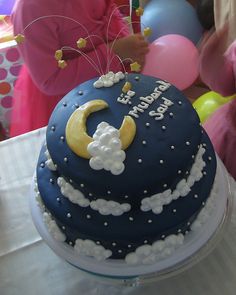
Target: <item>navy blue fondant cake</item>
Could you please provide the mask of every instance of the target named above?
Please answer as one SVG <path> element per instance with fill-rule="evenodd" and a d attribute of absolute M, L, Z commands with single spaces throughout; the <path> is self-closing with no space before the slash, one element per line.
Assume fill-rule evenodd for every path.
<path fill-rule="evenodd" d="M 216 157 L 210 141 L 200 124 L 198 116 L 191 104 L 179 90 L 167 82 L 153 77 L 135 74 L 110 73 L 103 77 L 85 82 L 73 90 L 59 102 L 50 119 L 46 135 L 46 143 L 41 150 L 37 167 L 37 187 L 43 210 L 44 218 L 49 230 L 56 239 L 71 245 L 79 255 L 92 256 L 99 260 L 110 258 L 124 260 L 129 264 L 152 263 L 169 255 L 178 246 L 182 244 L 186 233 L 191 230 L 191 226 L 210 196 L 216 172 Z"/>

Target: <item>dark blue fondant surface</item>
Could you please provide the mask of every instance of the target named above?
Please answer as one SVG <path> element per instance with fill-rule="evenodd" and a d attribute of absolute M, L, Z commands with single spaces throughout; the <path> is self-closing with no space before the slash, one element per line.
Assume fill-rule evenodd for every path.
<path fill-rule="evenodd" d="M 137 131 L 132 145 L 126 150 L 125 171 L 116 177 L 109 172 L 104 170 L 96 171 L 91 169 L 88 160 L 78 157 L 70 150 L 65 141 L 60 140 L 61 136 L 65 136 L 65 129 L 68 119 L 78 106 L 95 99 L 101 99 L 107 102 L 109 106 L 107 109 L 91 114 L 87 121 L 87 128 L 88 134 L 92 135 L 95 131 L 98 124 L 104 121 L 117 128 L 119 128 L 125 115 L 136 105 L 140 102 L 139 98 L 150 95 L 158 84 L 155 83 L 158 79 L 141 75 L 130 74 L 128 79 L 132 84 L 132 89 L 136 94 L 132 99 L 132 105 L 126 105 L 116 102 L 122 92 L 122 88 L 125 82 L 121 81 L 110 88 L 103 88 L 97 89 L 92 86 L 95 80 L 91 80 L 77 87 L 67 95 L 63 99 L 57 106 L 52 115 L 48 126 L 47 135 L 47 145 L 54 163 L 57 163 L 58 169 L 66 178 L 72 180 L 79 185 L 82 183 L 94 196 L 109 199 L 112 197 L 106 192 L 110 191 L 112 195 L 115 199 L 128 195 L 137 198 L 143 198 L 142 191 L 148 191 L 148 196 L 163 190 L 163 185 L 167 184 L 169 188 L 173 186 L 184 176 L 181 174 L 177 175 L 179 170 L 186 172 L 193 162 L 192 155 L 196 155 L 201 135 L 201 130 L 199 127 L 199 119 L 191 104 L 183 95 L 179 90 L 172 86 L 168 90 L 163 93 L 164 97 L 170 99 L 174 104 L 165 112 L 163 120 L 157 121 L 152 117 L 149 116 L 149 112 L 158 108 L 163 101 L 159 98 L 153 103 L 149 107 L 145 112 L 140 114 L 139 118 L 134 118 L 137 127 Z M 138 163 L 138 159 L 142 159 L 142 164 Z M 142 145 L 142 141 L 146 141 L 146 145 Z M 187 141 L 191 144 L 189 146 L 185 145 Z M 139 81 L 134 78 L 139 76 Z M 172 144 L 176 149 L 171 149 Z M 65 156 L 69 161 L 64 161 Z M 163 160 L 163 164 L 160 164 L 160 160 Z M 148 122 L 150 126 L 146 126 Z M 165 126 L 166 129 L 161 128 Z"/>
<path fill-rule="evenodd" d="M 88 239 L 100 242 L 105 248 L 113 249 L 113 258 L 122 258 L 129 252 L 134 250 L 145 242 L 150 244 L 172 233 L 185 232 L 200 210 L 208 197 L 215 177 L 216 163 L 214 151 L 206 134 L 199 125 L 199 119 L 191 105 L 181 92 L 174 87 L 170 87 L 163 95 L 174 103 L 165 114 L 164 119 L 160 121 L 156 121 L 148 115 L 149 111 L 156 109 L 160 103 L 159 99 L 150 105 L 149 109 L 143 113 L 135 120 L 137 127 L 137 132 L 133 143 L 126 151 L 125 170 L 121 175 L 115 176 L 107 171 L 95 171 L 90 168 L 88 160 L 77 157 L 69 148 L 61 136 L 65 137 L 65 127 L 68 119 L 77 106 L 94 99 L 103 99 L 109 104 L 109 108 L 95 113 L 88 118 L 87 125 L 88 134 L 92 135 L 101 121 L 105 121 L 117 128 L 121 125 L 123 118 L 135 104 L 137 105 L 140 96 L 146 96 L 153 92 L 157 79 L 140 75 L 129 75 L 128 79 L 132 84 L 132 89 L 138 94 L 132 100 L 132 106 L 117 103 L 117 98 L 121 93 L 124 81 L 117 84 L 110 88 L 95 89 L 92 85 L 94 80 L 82 84 L 65 96 L 55 109 L 50 120 L 47 132 L 47 146 L 53 160 L 57 165 L 59 169 L 55 172 L 50 171 L 45 164 L 46 159 L 44 146 L 40 153 L 37 170 L 38 187 L 46 208 L 51 212 L 60 227 L 65 227 L 64 231 L 67 237 L 67 242 L 74 242 L 77 238 Z M 151 212 L 144 212 L 140 210 L 141 200 L 146 197 L 165 190 L 162 185 L 167 184 L 169 188 L 173 188 L 181 179 L 186 178 L 186 173 L 191 167 L 194 160 L 191 155 L 196 155 L 199 144 L 205 144 L 206 152 L 203 157 L 206 164 L 204 177 L 192 187 L 190 192 L 186 197 L 182 197 L 166 206 L 161 214 L 157 215 Z M 132 210 L 120 216 L 102 215 L 88 207 L 84 208 L 70 202 L 67 198 L 63 197 L 57 184 L 57 177 L 62 175 L 68 180 L 72 180 L 73 186 L 83 192 L 86 198 L 91 199 L 102 198 L 123 203 L 127 202 L 131 204 Z M 146 146 L 142 145 L 142 140 L 146 140 Z M 142 164 L 138 163 L 138 158 L 142 158 Z M 71 213 L 71 218 L 67 218 L 67 213 Z M 174 151 L 169 147 L 175 146 Z M 151 124 L 148 128 L 145 123 Z M 69 161 L 64 161 L 65 156 Z M 162 159 L 164 164 L 159 164 Z M 143 190 L 147 190 L 145 196 Z M 167 127 L 164 131 L 162 126 Z M 178 174 L 179 169 L 183 172 Z M 130 249 L 126 245 L 131 245 Z M 138 76 L 139 80 L 134 79 Z M 197 194 L 198 198 L 193 197 Z M 122 250 L 121 254 L 118 250 Z"/>

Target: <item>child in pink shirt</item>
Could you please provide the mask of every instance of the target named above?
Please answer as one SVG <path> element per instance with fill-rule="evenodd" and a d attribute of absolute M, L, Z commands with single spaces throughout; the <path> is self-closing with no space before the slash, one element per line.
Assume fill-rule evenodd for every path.
<path fill-rule="evenodd" d="M 234 33 L 235 35 L 236 27 L 231 25 L 235 22 L 236 16 L 229 19 L 226 18 L 220 26 L 216 17 L 216 28 L 218 28 L 214 34 L 209 37 L 202 49 L 201 55 L 200 72 L 202 80 L 213 90 L 224 96 L 236 94 L 236 41 L 230 42 L 229 40 L 235 40 Z M 224 105 L 215 112 L 207 121 L 204 125 L 205 128 L 212 141 L 216 151 L 228 170 L 232 176 L 236 179 L 236 98 L 234 100 Z M 230 3 L 236 7 L 234 0 L 227 0 L 226 2 L 222 1 L 225 9 L 230 7 Z M 215 3 L 215 9 L 219 6 L 221 1 L 217 0 Z M 221 10 L 224 15 L 229 16 L 228 12 Z"/>
<path fill-rule="evenodd" d="M 56 104 L 63 96 L 80 83 L 110 71 L 116 72 L 124 69 L 120 61 L 128 59 L 138 62 L 143 65 L 148 48 L 148 44 L 140 34 L 130 35 L 127 24 L 123 20 L 113 0 L 17 0 L 12 17 L 15 35 L 24 34 L 24 41 L 18 45 L 25 64 L 15 87 L 15 103 L 13 108 L 10 135 L 15 136 L 38 128 L 47 125 L 49 117 Z M 55 57 L 55 51 L 63 47 L 69 47 L 63 51 L 63 59 L 68 65 L 63 69 L 58 67 Z M 86 39 L 87 43 L 85 48 L 78 48 L 76 44 L 80 38 Z"/>

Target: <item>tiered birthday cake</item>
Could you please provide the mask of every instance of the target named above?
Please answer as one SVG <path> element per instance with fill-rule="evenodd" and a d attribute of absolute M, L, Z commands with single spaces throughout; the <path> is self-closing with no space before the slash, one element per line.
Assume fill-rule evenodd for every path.
<path fill-rule="evenodd" d="M 185 235 L 191 230 L 191 226 L 207 202 L 213 186 L 216 170 L 216 158 L 211 143 L 200 124 L 198 116 L 190 103 L 180 91 L 166 81 L 140 74 L 125 74 L 120 73 L 109 73 L 105 76 L 85 82 L 73 90 L 60 101 L 52 114 L 47 129 L 46 142 L 41 151 L 37 167 L 37 198 L 42 210 L 44 221 L 51 235 L 57 240 L 74 248 L 75 255 L 93 257 L 97 260 L 119 259 L 130 265 L 155 263 L 173 253 L 184 241 Z"/>

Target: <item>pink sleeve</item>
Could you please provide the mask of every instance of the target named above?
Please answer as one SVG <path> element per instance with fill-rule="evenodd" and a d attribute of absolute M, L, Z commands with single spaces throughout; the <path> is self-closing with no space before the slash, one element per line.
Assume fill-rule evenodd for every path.
<path fill-rule="evenodd" d="M 236 77 L 236 43 L 234 42 L 229 48 L 223 56 L 216 58 L 210 50 L 205 52 L 201 57 L 200 64 L 200 72 L 201 78 L 205 84 L 209 86 L 209 88 L 216 92 L 217 92 L 224 96 L 228 96 L 234 94 L 236 91 L 236 85 L 235 81 Z"/>
<path fill-rule="evenodd" d="M 77 57 L 67 61 L 68 65 L 64 69 L 60 69 L 57 65 L 57 62 L 54 57 L 56 50 L 62 47 L 59 36 L 61 23 L 50 18 L 46 18 L 46 19 L 34 22 L 31 26 L 31 29 L 24 30 L 25 40 L 19 47 L 20 50 L 33 80 L 40 90 L 46 94 L 51 95 L 63 95 L 72 89 L 80 83 L 90 79 L 101 75 L 89 62 L 87 59 L 80 55 Z M 17 12 L 13 17 L 15 34 L 22 33 L 22 31 L 30 21 L 34 20 L 40 15 L 50 15 L 49 8 L 47 6 L 47 12 L 36 4 L 28 4 L 26 9 L 19 7 L 24 13 Z M 98 65 L 100 61 L 101 67 L 105 72 L 107 62 L 107 47 L 105 43 L 102 43 L 96 47 L 96 51 L 92 50 L 86 53 L 87 57 L 93 60 Z M 112 70 L 117 71 L 117 59 L 115 58 L 109 69 Z M 55 7 L 52 13 L 55 14 Z M 112 53 L 110 58 L 114 57 Z M 49 1 L 46 3 L 50 6 Z M 56 14 L 63 14 L 59 12 Z"/>

